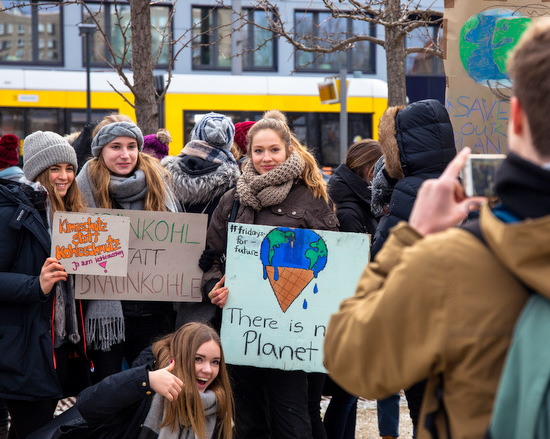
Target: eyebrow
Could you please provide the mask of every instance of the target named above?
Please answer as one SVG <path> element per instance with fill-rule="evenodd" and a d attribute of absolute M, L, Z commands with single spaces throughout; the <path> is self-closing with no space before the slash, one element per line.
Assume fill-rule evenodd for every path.
<path fill-rule="evenodd" d="M 202 358 L 206 358 L 206 356 L 197 352 L 196 355 L 197 356 L 201 357 Z M 214 357 L 213 360 L 221 360 L 221 357 Z"/>

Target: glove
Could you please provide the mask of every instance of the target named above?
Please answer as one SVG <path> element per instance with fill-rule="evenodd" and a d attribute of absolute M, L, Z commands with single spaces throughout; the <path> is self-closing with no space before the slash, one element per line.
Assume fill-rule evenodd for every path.
<path fill-rule="evenodd" d="M 216 259 L 217 254 L 214 250 L 209 248 L 209 246 L 207 246 L 205 250 L 203 252 L 199 260 L 199 266 L 203 272 L 207 272 L 213 265 Z"/>

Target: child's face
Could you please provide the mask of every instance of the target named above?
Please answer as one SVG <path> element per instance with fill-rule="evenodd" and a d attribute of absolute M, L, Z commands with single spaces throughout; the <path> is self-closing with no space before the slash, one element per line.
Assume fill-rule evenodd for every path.
<path fill-rule="evenodd" d="M 66 195 L 68 190 L 72 184 L 75 178 L 73 165 L 68 163 L 62 163 L 60 164 L 54 165 L 49 168 L 49 175 L 50 181 L 58 195 L 62 198 Z"/>
<path fill-rule="evenodd" d="M 205 391 L 218 375 L 220 366 L 221 356 L 220 348 L 214 340 L 210 340 L 210 341 L 203 343 L 198 349 L 195 356 L 195 367 L 198 389 L 201 393 Z"/>

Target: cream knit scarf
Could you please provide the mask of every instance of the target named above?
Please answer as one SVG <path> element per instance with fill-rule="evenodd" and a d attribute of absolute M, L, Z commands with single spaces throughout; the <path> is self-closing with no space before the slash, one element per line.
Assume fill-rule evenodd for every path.
<path fill-rule="evenodd" d="M 305 167 L 305 164 L 298 154 L 293 150 L 287 160 L 266 174 L 260 175 L 253 166 L 252 160 L 247 160 L 243 168 L 241 176 L 237 182 L 237 187 L 236 191 L 243 205 L 252 207 L 254 210 L 259 211 L 265 207 L 277 205 L 284 201 L 291 189 L 295 179 L 301 175 Z"/>

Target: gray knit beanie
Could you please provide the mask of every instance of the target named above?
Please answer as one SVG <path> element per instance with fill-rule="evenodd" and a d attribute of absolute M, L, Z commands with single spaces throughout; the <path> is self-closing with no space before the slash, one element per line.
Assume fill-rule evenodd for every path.
<path fill-rule="evenodd" d="M 229 150 L 233 144 L 235 129 L 234 125 L 230 119 L 224 115 L 212 112 L 202 117 L 195 125 L 191 133 L 191 140 L 201 140 L 206 142 L 213 147 Z"/>
<path fill-rule="evenodd" d="M 30 181 L 35 181 L 36 177 L 51 166 L 63 163 L 68 163 L 74 166 L 75 176 L 78 169 L 78 163 L 76 153 L 73 147 L 61 136 L 55 132 L 47 131 L 37 131 L 25 137 L 23 145 L 23 170 L 26 178 Z"/>
<path fill-rule="evenodd" d="M 95 157 L 99 156 L 103 147 L 118 137 L 130 137 L 137 140 L 139 151 L 142 151 L 144 142 L 143 135 L 139 127 L 133 123 L 129 122 L 117 122 L 106 125 L 102 128 L 101 128 L 92 141 L 91 148 L 92 155 Z"/>

